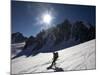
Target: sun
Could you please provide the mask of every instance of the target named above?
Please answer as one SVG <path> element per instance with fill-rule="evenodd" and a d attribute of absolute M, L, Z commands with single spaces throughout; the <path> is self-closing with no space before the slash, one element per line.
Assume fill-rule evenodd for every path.
<path fill-rule="evenodd" d="M 47 24 L 50 24 L 52 19 L 52 16 L 49 14 L 45 14 L 43 17 L 43 22 Z"/>

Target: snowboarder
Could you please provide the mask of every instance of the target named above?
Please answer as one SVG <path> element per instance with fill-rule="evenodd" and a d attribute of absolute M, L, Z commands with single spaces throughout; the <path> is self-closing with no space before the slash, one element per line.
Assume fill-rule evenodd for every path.
<path fill-rule="evenodd" d="M 46 69 L 49 69 L 53 67 L 54 65 L 56 68 L 56 62 L 59 56 L 58 57 L 58 52 L 53 52 L 53 59 L 52 64 Z"/>

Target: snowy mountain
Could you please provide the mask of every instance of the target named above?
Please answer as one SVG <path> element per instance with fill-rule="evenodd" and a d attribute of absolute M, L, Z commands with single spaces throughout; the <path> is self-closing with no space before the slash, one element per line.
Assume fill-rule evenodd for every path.
<path fill-rule="evenodd" d="M 86 42 L 90 40 L 95 39 L 95 27 L 93 25 L 87 24 L 81 21 L 78 21 L 72 24 L 67 20 L 66 20 L 60 24 L 57 25 L 53 27 L 49 28 L 45 30 L 40 31 L 36 36 L 37 37 L 31 36 L 25 40 L 25 38 L 21 35 L 23 34 L 18 33 L 17 32 L 15 36 L 13 35 L 15 38 L 12 37 L 12 41 L 15 40 L 13 41 L 20 42 L 25 41 L 25 44 L 21 52 L 20 52 L 14 57 L 13 58 L 19 57 L 23 55 L 26 55 L 27 57 L 31 55 L 35 55 L 41 52 L 44 53 L 57 51 L 73 46 Z"/>
<path fill-rule="evenodd" d="M 12 72 L 10 73 L 14 74 L 29 73 L 45 72 L 52 72 L 63 71 L 78 70 L 85 70 L 94 69 L 96 68 L 95 53 L 96 55 L 95 46 L 95 39 L 84 43 L 82 43 L 78 45 L 76 45 L 72 47 L 68 48 L 58 51 L 59 55 L 59 57 L 56 63 L 56 68 L 48 70 L 46 69 L 52 62 L 52 52 L 46 53 L 48 52 L 43 53 L 45 52 L 41 52 L 34 56 L 32 56 L 32 55 L 28 57 L 25 55 L 23 55 L 15 59 L 11 60 L 12 64 L 11 63 L 12 67 L 11 65 L 12 69 Z M 19 43 L 15 44 L 12 44 L 13 47 L 12 48 L 13 51 L 17 53 L 14 53 L 12 56 L 12 57 L 17 55 L 18 51 L 20 54 L 20 52 L 24 46 L 26 44 L 24 43 Z M 52 45 L 52 43 L 50 39 L 49 39 L 47 44 L 46 42 L 46 46 L 48 43 L 51 47 Z M 60 46 L 66 43 L 62 42 L 60 45 Z M 69 42 L 68 42 L 69 44 L 71 43 Z M 69 40 L 72 41 L 74 40 Z M 49 42 L 50 40 L 50 44 Z"/>
<path fill-rule="evenodd" d="M 11 43 L 19 43 L 24 42 L 27 38 L 23 36 L 23 34 L 19 32 L 15 32 L 17 33 L 12 33 L 11 38 L 12 39 Z"/>

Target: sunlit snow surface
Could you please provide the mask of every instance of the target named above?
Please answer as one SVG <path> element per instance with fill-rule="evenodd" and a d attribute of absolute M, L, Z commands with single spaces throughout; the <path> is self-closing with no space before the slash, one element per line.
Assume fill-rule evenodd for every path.
<path fill-rule="evenodd" d="M 76 70 L 80 70 L 95 69 L 96 67 L 96 57 L 95 53 L 96 55 L 95 44 L 95 39 L 75 46 L 68 48 L 58 51 L 59 55 L 59 57 L 56 63 L 57 63 L 56 66 L 63 69 L 65 71 Z M 52 53 L 40 53 L 35 56 L 31 56 L 29 57 L 23 56 L 19 57 L 12 60 L 10 61 L 12 61 L 11 66 L 11 70 L 12 68 L 11 73 L 14 74 L 29 73 L 47 72 L 52 72 L 56 71 L 52 69 L 48 70 L 46 69 L 52 62 L 52 57 L 53 57 Z M 17 44 L 14 44 L 12 48 L 12 50 L 14 49 L 18 49 L 20 53 L 20 48 L 17 48 L 25 45 L 24 44 L 24 43 L 19 44 L 21 43 Z M 17 52 L 16 50 L 16 53 L 12 54 L 12 58 Z"/>

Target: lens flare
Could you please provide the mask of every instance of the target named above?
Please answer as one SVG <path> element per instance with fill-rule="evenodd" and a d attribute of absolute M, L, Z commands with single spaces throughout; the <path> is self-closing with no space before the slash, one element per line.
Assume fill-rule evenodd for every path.
<path fill-rule="evenodd" d="M 43 17 L 43 22 L 47 24 L 50 24 L 52 19 L 52 16 L 48 14 L 45 14 Z"/>

